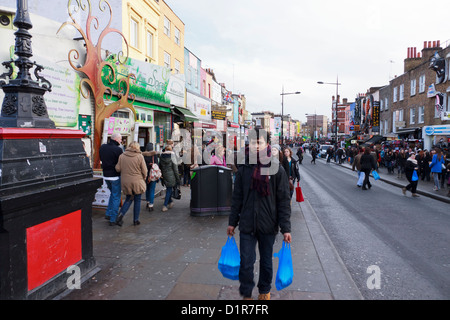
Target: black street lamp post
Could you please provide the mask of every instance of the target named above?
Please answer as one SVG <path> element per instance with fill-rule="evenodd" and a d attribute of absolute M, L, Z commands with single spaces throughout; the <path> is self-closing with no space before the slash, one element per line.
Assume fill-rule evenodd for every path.
<path fill-rule="evenodd" d="M 283 146 L 284 142 L 284 118 L 284 96 L 287 95 L 292 95 L 301 94 L 301 92 L 297 91 L 298 92 L 286 93 L 284 91 L 284 86 L 283 86 L 281 95 L 282 97 L 282 107 L 281 124 L 281 133 L 280 146 Z"/>

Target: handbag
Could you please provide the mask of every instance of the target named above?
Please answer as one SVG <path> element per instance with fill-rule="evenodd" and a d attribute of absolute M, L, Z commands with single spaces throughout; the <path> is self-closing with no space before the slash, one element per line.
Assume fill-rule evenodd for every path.
<path fill-rule="evenodd" d="M 159 167 L 156 163 L 153 163 L 150 169 L 150 172 L 148 176 L 147 183 L 149 183 L 153 181 L 157 181 L 161 178 L 162 174 L 162 173 Z"/>
<path fill-rule="evenodd" d="M 299 182 L 297 182 L 296 193 L 296 201 L 298 202 L 302 202 L 304 201 L 304 197 L 303 196 L 301 187 L 299 186 Z"/>
<path fill-rule="evenodd" d="M 226 244 L 222 247 L 221 254 L 218 264 L 218 268 L 224 277 L 233 280 L 239 280 L 240 258 L 240 254 L 234 238 L 234 236 L 228 238 Z"/>
<path fill-rule="evenodd" d="M 278 267 L 275 282 L 277 290 L 279 291 L 287 287 L 292 283 L 293 279 L 293 269 L 291 249 L 290 245 L 283 241 L 282 247 L 279 252 L 274 254 L 274 257 L 278 257 L 279 259 Z"/>
<path fill-rule="evenodd" d="M 379 180 L 380 178 L 380 177 L 377 171 L 373 170 L 375 171 L 372 171 L 373 178 L 376 180 Z"/>
<path fill-rule="evenodd" d="M 290 190 L 294 190 L 293 178 L 289 178 L 289 188 Z"/>
<path fill-rule="evenodd" d="M 180 200 L 181 198 L 181 192 L 180 187 L 178 184 L 174 189 L 172 193 L 172 197 L 175 199 Z"/>
<path fill-rule="evenodd" d="M 418 181 L 419 179 L 418 175 L 416 170 L 414 170 L 412 176 L 411 181 Z"/>

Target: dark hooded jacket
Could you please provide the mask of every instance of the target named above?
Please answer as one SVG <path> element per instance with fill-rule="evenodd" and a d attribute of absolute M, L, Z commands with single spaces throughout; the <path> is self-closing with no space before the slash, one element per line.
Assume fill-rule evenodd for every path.
<path fill-rule="evenodd" d="M 232 199 L 231 213 L 229 217 L 229 225 L 235 227 L 239 225 L 240 232 L 251 234 L 259 233 L 264 234 L 276 234 L 281 228 L 281 233 L 286 233 L 291 232 L 290 214 L 291 215 L 289 184 L 286 173 L 282 166 L 276 165 L 279 169 L 275 174 L 269 176 L 269 195 L 265 196 L 261 195 L 256 189 L 252 189 L 252 180 L 256 164 L 249 164 L 247 159 L 245 163 L 239 166 L 236 175 Z"/>

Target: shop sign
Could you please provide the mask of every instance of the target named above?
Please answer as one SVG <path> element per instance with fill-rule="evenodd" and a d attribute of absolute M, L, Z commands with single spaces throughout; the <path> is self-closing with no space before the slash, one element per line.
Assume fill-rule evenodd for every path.
<path fill-rule="evenodd" d="M 131 123 L 130 119 L 110 117 L 109 119 L 108 128 L 108 135 L 111 135 L 116 132 L 121 134 L 124 135 L 129 135 L 131 132 Z"/>
<path fill-rule="evenodd" d="M 92 127 L 91 115 L 82 115 L 80 114 L 78 118 L 79 128 L 79 130 L 83 131 L 86 135 L 87 136 L 91 136 L 91 125 Z"/>
<path fill-rule="evenodd" d="M 211 115 L 212 119 L 217 120 L 225 120 L 226 118 L 226 113 L 227 115 L 226 111 L 211 111 Z"/>
<path fill-rule="evenodd" d="M 121 83 L 121 79 L 125 79 L 129 74 L 133 74 L 137 77 L 135 82 L 133 78 L 130 82 L 130 94 L 134 94 L 137 100 L 145 101 L 150 103 L 155 101 L 167 104 L 171 104 L 171 98 L 168 93 L 169 83 L 171 76 L 170 69 L 165 67 L 130 58 L 124 64 L 118 63 L 116 55 L 111 55 L 105 61 L 111 64 L 116 74 L 117 78 L 114 84 L 109 83 L 109 72 L 102 72 L 102 80 L 105 85 L 110 88 L 116 93 L 123 91 L 123 88 L 120 87 Z M 103 70 L 107 70 L 106 66 Z"/>

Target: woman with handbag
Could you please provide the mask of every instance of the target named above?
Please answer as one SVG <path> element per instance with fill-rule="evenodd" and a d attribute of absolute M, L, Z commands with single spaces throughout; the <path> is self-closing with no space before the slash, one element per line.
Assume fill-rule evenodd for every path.
<path fill-rule="evenodd" d="M 402 188 L 402 191 L 405 196 L 408 189 L 412 192 L 412 196 L 415 197 L 419 197 L 416 192 L 417 187 L 418 183 L 418 172 L 419 166 L 414 153 L 411 153 L 409 158 L 407 160 L 405 166 L 405 175 L 409 183 L 406 187 Z"/>
<path fill-rule="evenodd" d="M 174 188 L 180 185 L 180 179 L 178 169 L 178 165 L 171 159 L 174 154 L 172 150 L 172 145 L 167 145 L 165 151 L 161 154 L 160 159 L 160 168 L 162 172 L 162 180 L 166 187 L 166 194 L 164 204 L 161 211 L 165 212 L 172 208 L 174 204 L 172 199 L 172 195 Z"/>
<path fill-rule="evenodd" d="M 122 221 L 133 201 L 134 201 L 134 225 L 140 225 L 139 218 L 141 203 L 141 196 L 146 190 L 146 184 L 145 179 L 147 178 L 148 170 L 138 142 L 132 142 L 123 154 L 119 158 L 118 162 L 115 167 L 116 171 L 121 173 L 121 184 L 122 192 L 126 195 L 126 199 L 119 213 L 116 223 L 121 226 L 123 222 Z"/>
<path fill-rule="evenodd" d="M 288 176 L 289 180 L 289 186 L 291 199 L 294 192 L 295 186 L 295 181 L 300 181 L 300 176 L 298 166 L 298 161 L 293 158 L 292 155 L 293 155 L 292 150 L 288 147 L 287 146 L 284 150 L 283 155 L 284 153 L 283 162 L 283 167 Z"/>

